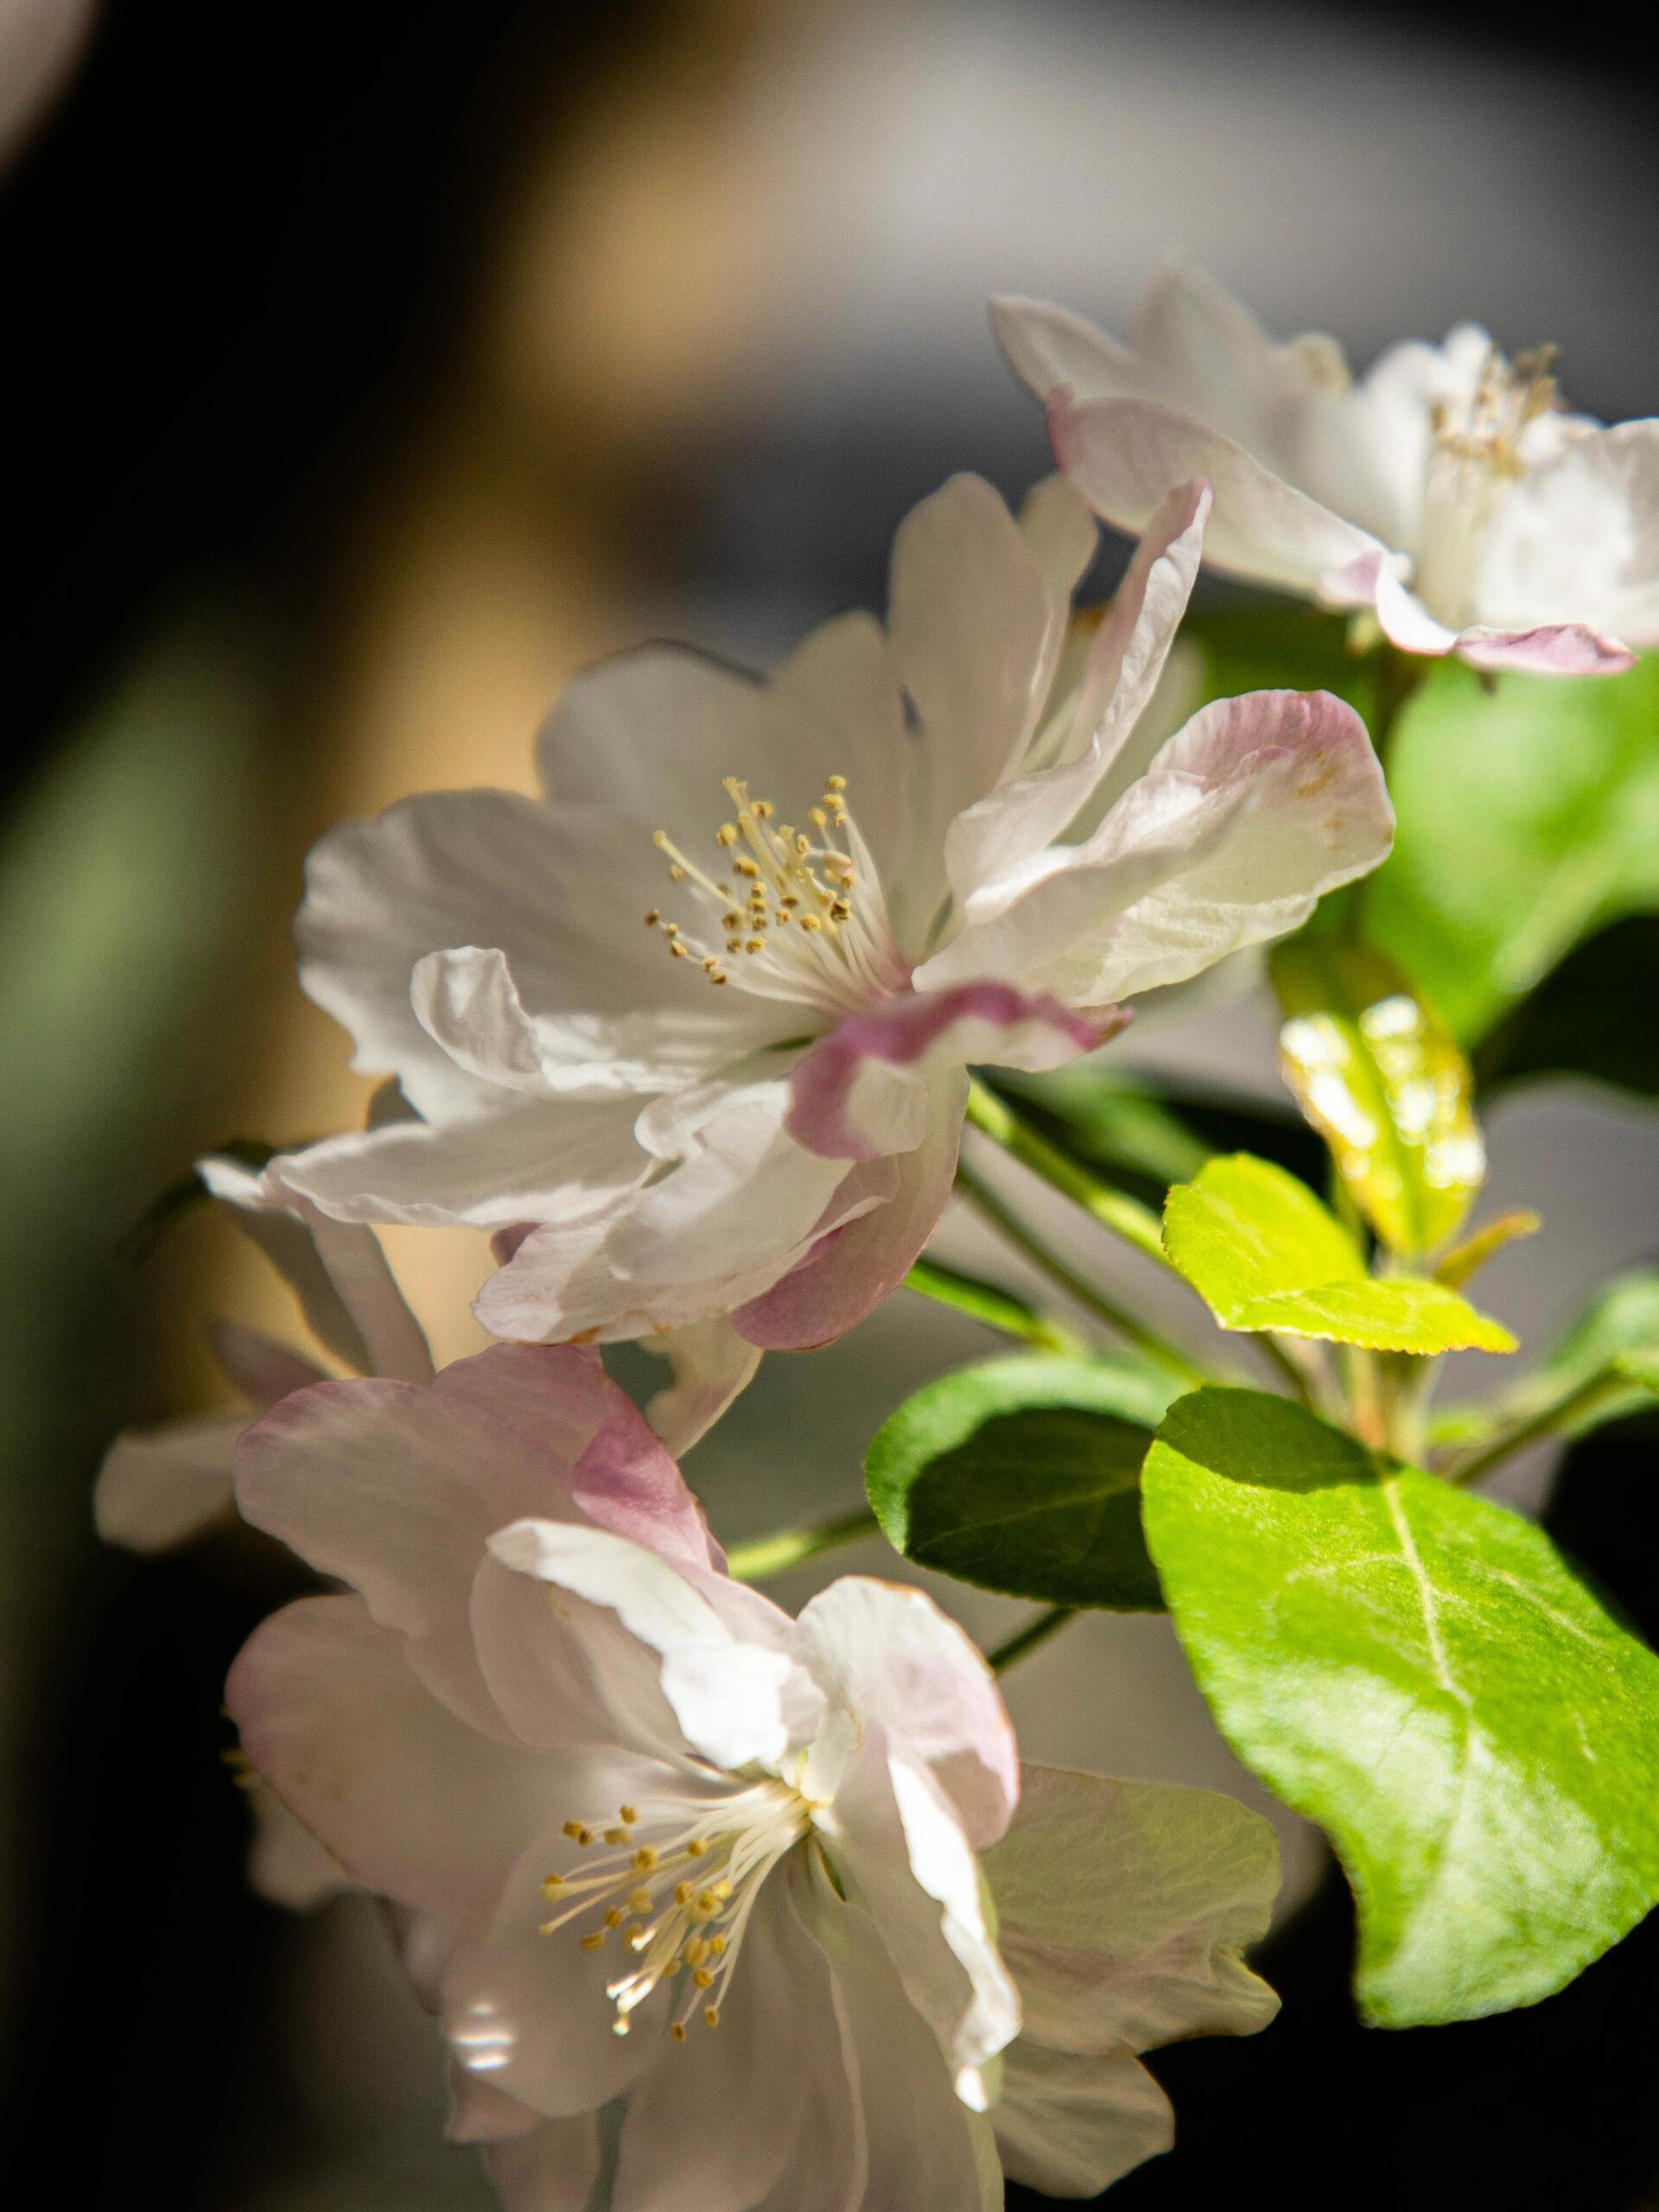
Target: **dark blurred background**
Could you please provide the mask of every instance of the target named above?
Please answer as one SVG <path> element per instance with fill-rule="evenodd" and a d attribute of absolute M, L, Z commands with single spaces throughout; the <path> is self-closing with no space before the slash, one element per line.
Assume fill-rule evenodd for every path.
<path fill-rule="evenodd" d="M 282 1591 L 282 1568 L 245 1538 L 144 1566 L 97 1551 L 86 1501 L 109 1433 L 215 1395 L 198 1336 L 210 1312 L 288 1326 L 280 1302 L 221 1224 L 193 1217 L 140 1261 L 123 1236 L 200 1150 L 233 1134 L 293 1139 L 341 1124 L 362 1103 L 337 1033 L 295 994 L 285 933 L 305 845 L 330 820 L 435 783 L 528 781 L 528 736 L 563 676 L 599 651 L 664 631 L 760 660 L 840 604 L 879 601 L 892 527 L 950 468 L 974 467 L 1016 495 L 1046 466 L 1040 423 L 986 334 L 988 292 L 1044 291 L 1116 322 L 1169 251 L 1212 267 L 1278 328 L 1331 327 L 1357 358 L 1472 315 L 1510 346 L 1555 340 L 1573 402 L 1606 417 L 1659 406 L 1651 11 L 1265 0 L 622 0 L 587 10 L 503 0 L 245 10 L 157 0 L 0 0 L 0 249 L 12 335 L 1 357 L 13 581 L 1 601 L 10 731 L 0 858 L 0 1003 L 6 1164 L 0 1206 L 0 1875 L 8 2143 L 41 2143 L 71 2202 L 115 2206 L 149 2193 L 184 2212 L 436 2212 L 486 2202 L 469 2153 L 435 2148 L 442 2069 L 355 1904 L 292 1923 L 243 1890 L 243 1802 L 223 1778 L 218 1685 L 239 1637 Z M 1306 1834 L 1285 1824 L 1295 1911 L 1267 1962 L 1287 2003 L 1266 2037 L 1168 2054 L 1183 2146 L 1120 2187 L 1128 2209 L 1208 2204 L 1248 2174 L 1277 2205 L 1621 2212 L 1659 2205 L 1650 1928 L 1549 2004 L 1494 2024 L 1387 2037 L 1351 2024 L 1347 1912 Z M 692 1469 L 728 1535 L 855 1497 L 860 1444 L 899 1396 L 975 1339 L 900 1303 L 836 1353 L 776 1362 Z M 1493 1135 L 1495 1197 L 1542 1203 L 1551 1224 L 1501 1310 L 1535 1331 L 1659 1238 L 1652 1125 L 1633 1108 L 1581 1096 L 1520 1102 Z M 1160 1622 L 1097 1620 L 1035 1660 L 1014 1696 L 1031 1748 L 1080 1763 L 1247 1789 L 1212 1736 Z M 1563 1536 L 1655 1630 L 1653 1433 L 1630 1423 L 1579 1447 L 1549 1509 Z M 392 1240 L 442 1355 L 472 1347 L 465 1300 L 486 1264 L 467 1239 Z M 1188 1044 L 1194 1065 L 1272 1066 L 1260 1039 L 1213 1026 Z M 815 1470 L 778 1470 L 763 1436 L 796 1407 L 815 1436 Z"/>

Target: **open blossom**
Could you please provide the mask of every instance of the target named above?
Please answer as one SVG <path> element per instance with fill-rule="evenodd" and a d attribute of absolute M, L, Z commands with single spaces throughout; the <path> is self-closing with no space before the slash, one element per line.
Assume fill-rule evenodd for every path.
<path fill-rule="evenodd" d="M 1460 324 L 1439 347 L 1415 341 L 1396 345 L 1356 383 L 1333 340 L 1309 334 L 1280 344 L 1212 280 L 1184 270 L 1166 276 L 1141 305 L 1128 348 L 1070 312 L 1033 299 L 1003 298 L 993 308 L 997 332 L 1017 372 L 1047 405 L 1058 460 L 1097 513 L 1123 530 L 1139 530 L 1173 484 L 1202 473 L 1217 492 L 1206 556 L 1235 575 L 1340 607 L 1372 607 L 1384 633 L 1408 653 L 1458 654 L 1478 667 L 1568 674 L 1612 674 L 1631 664 L 1630 647 L 1659 642 L 1659 419 L 1605 426 L 1559 405 L 1551 349 L 1508 360 L 1481 328 Z"/>
<path fill-rule="evenodd" d="M 620 2212 L 842 2212 L 863 2204 L 949 2212 L 1001 2202 L 1001 2169 L 1058 2194 L 1090 2194 L 1171 2139 L 1168 2105 L 1133 2054 L 1178 2035 L 1255 2030 L 1275 2004 L 1238 1955 L 1264 1929 L 1277 1871 L 1267 1824 L 1210 1793 L 1026 1769 L 981 1656 L 919 1592 L 848 1577 L 791 1617 L 728 1577 L 675 1466 L 588 1351 L 501 1345 L 416 1389 L 381 1382 L 327 1383 L 289 1398 L 248 1433 L 238 1459 L 241 1510 L 347 1590 L 294 1605 L 255 1632 L 226 1691 L 247 1757 L 351 1875 L 397 1909 L 410 1974 L 442 2023 L 454 2063 L 454 2134 L 480 2143 L 514 2212 L 583 2206 L 597 2169 L 599 2108 L 626 2104 L 610 2203 Z"/>
<path fill-rule="evenodd" d="M 605 1341 L 695 1325 L 705 1402 L 741 1386 L 757 1348 L 800 1349 L 838 1336 L 895 1287 L 935 1225 L 950 1192 L 971 1062 L 1046 1069 L 1098 1044 L 1127 1019 L 1122 1002 L 1300 925 L 1322 893 L 1371 868 L 1387 851 L 1392 817 L 1360 721 L 1328 696 L 1262 693 L 1206 706 L 1155 752 L 1136 735 L 1192 588 L 1211 496 L 1185 483 L 1160 505 L 1121 591 L 1095 629 L 1070 620 L 1071 594 L 1096 543 L 1083 504 L 1058 479 L 1037 488 L 1017 522 L 984 482 L 958 476 L 912 512 L 897 535 L 887 625 L 854 613 L 819 628 L 766 683 L 681 650 L 651 648 L 605 663 L 569 685 L 540 739 L 544 799 L 478 791 L 424 796 L 326 836 L 312 856 L 298 932 L 305 988 L 353 1031 L 359 1067 L 396 1075 L 416 1118 L 334 1140 L 275 1163 L 276 1178 L 338 1217 L 502 1230 L 512 1257 L 481 1294 L 480 1317 L 499 1337 Z"/>

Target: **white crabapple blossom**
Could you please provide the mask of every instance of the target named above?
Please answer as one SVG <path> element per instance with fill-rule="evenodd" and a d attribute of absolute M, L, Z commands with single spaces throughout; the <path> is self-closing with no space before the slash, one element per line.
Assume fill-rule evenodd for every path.
<path fill-rule="evenodd" d="M 1559 405 L 1552 348 L 1507 359 L 1478 327 L 1459 324 L 1439 347 L 1414 340 L 1393 346 L 1357 382 L 1332 339 L 1310 333 L 1281 344 L 1212 279 L 1176 268 L 1141 303 L 1127 347 L 1070 311 L 1034 299 L 1007 297 L 994 303 L 995 327 L 1016 371 L 1048 408 L 1057 459 L 1096 512 L 1124 531 L 1139 530 L 1173 485 L 1199 473 L 1213 484 L 1217 502 L 1205 556 L 1236 575 L 1339 607 L 1373 608 L 1382 632 L 1409 654 L 1458 654 L 1477 667 L 1572 675 L 1618 673 L 1632 663 L 1631 647 L 1659 643 L 1659 419 L 1604 425 Z"/>
<path fill-rule="evenodd" d="M 480 2142 L 512 2212 L 579 2212 L 599 2171 L 601 2109 L 624 2109 L 607 2197 L 613 2212 L 963 2212 L 1001 2202 L 1003 2171 L 1058 2194 L 1090 2195 L 1171 2140 L 1169 2106 L 1134 2053 L 1178 2036 L 1258 2029 L 1277 2002 L 1240 1955 L 1264 1929 L 1278 1875 L 1271 1830 L 1256 1815 L 1208 1792 L 1020 1767 L 994 1675 L 964 1635 L 917 1590 L 846 1577 L 791 1617 L 729 1577 L 675 1465 L 588 1350 L 505 1344 L 446 1369 L 430 1389 L 375 1381 L 326 1383 L 289 1397 L 248 1433 L 238 1457 L 240 1509 L 346 1591 L 297 1602 L 255 1631 L 226 1687 L 246 1756 L 353 1878 L 392 1906 L 416 1986 L 442 2021 L 454 2063 L 453 2135 Z"/>
<path fill-rule="evenodd" d="M 949 1196 L 973 1062 L 1044 1069 L 1095 1046 L 1128 1018 L 1123 1003 L 1299 925 L 1322 893 L 1370 869 L 1386 853 L 1393 823 L 1380 772 L 1358 718 L 1329 696 L 1266 692 L 1207 705 L 1154 751 L 1141 731 L 1192 584 L 1211 499 L 1202 482 L 1182 484 L 1161 505 L 1104 619 L 1071 618 L 1071 594 L 1095 551 L 1096 526 L 1060 479 L 1038 486 L 1017 520 L 985 482 L 960 475 L 918 506 L 896 536 L 887 623 L 852 613 L 818 628 L 766 683 L 683 650 L 649 647 L 599 665 L 569 685 L 540 737 L 541 799 L 480 790 L 427 795 L 327 836 L 312 855 L 297 930 L 304 988 L 353 1033 L 358 1067 L 397 1076 L 415 1118 L 327 1141 L 274 1162 L 274 1178 L 340 1218 L 474 1225 L 505 1232 L 478 1313 L 498 1337 L 600 1341 L 695 1326 L 684 1388 L 711 1407 L 744 1384 L 760 1350 L 814 1346 L 849 1329 L 902 1281 Z"/>

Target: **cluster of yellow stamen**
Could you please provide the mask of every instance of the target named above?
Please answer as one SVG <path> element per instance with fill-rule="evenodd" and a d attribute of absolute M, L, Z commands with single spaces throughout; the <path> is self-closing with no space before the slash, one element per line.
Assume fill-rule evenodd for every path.
<path fill-rule="evenodd" d="M 645 917 L 646 926 L 661 931 L 672 957 L 696 960 L 710 983 L 721 987 L 732 979 L 728 962 L 764 957 L 772 946 L 772 933 L 790 930 L 828 945 L 853 921 L 855 868 L 853 855 L 835 840 L 849 829 L 846 778 L 836 773 L 826 779 L 820 802 L 807 811 L 808 830 L 777 821 L 772 801 L 752 798 L 743 780 L 728 777 L 723 785 L 734 807 L 734 818 L 720 825 L 714 840 L 729 873 L 716 874 L 696 864 L 664 830 L 655 832 L 655 842 L 668 858 L 671 882 L 690 884 L 718 913 L 723 953 L 687 934 L 682 925 L 653 907 Z"/>
<path fill-rule="evenodd" d="M 1519 475 L 1522 467 L 1518 448 L 1527 426 L 1554 406 L 1559 388 L 1554 373 L 1558 349 L 1548 344 L 1509 360 L 1494 347 L 1489 352 L 1470 401 L 1461 409 L 1439 400 L 1431 409 L 1431 424 L 1439 448 L 1459 460 L 1478 462 L 1500 475 Z"/>
<path fill-rule="evenodd" d="M 607 1986 L 616 2009 L 613 2032 L 626 2035 L 632 2012 L 664 1980 L 683 1980 L 683 1994 L 668 2031 L 672 2041 L 683 2044 L 694 2015 L 715 2028 L 754 1898 L 767 1871 L 806 1831 L 810 1819 L 804 1799 L 782 1782 L 768 1779 L 721 1798 L 708 1801 L 674 1800 L 646 1810 L 624 1804 L 612 1821 L 566 1821 L 562 1832 L 580 1850 L 607 1846 L 581 1870 L 551 1872 L 542 1883 L 543 1896 L 561 1909 L 539 1929 L 549 1936 L 578 1917 L 599 1913 L 599 1923 L 582 1935 L 582 1948 L 601 1951 L 613 1937 L 637 1961 Z M 674 1838 L 658 1846 L 640 1840 L 640 1829 L 677 1827 Z"/>

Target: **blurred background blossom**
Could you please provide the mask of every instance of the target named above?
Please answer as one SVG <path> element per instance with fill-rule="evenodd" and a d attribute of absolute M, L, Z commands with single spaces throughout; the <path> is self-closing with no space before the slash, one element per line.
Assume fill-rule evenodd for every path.
<path fill-rule="evenodd" d="M 305 847 L 330 822 L 435 785 L 530 785 L 530 736 L 563 677 L 593 656 L 657 633 L 762 662 L 838 606 L 881 601 L 886 549 L 899 515 L 953 468 L 975 467 L 1014 497 L 1048 466 L 1041 422 L 989 340 L 986 296 L 1011 287 L 1064 300 L 1112 327 L 1170 252 L 1209 266 L 1278 330 L 1331 329 L 1355 359 L 1473 316 L 1509 348 L 1557 341 L 1569 401 L 1609 419 L 1659 409 L 1650 63 L 1619 12 L 1195 0 L 627 0 L 581 13 L 515 0 L 289 8 L 273 18 L 171 0 L 0 4 L 0 223 L 11 312 L 4 377 L 16 574 L 3 607 L 12 734 L 0 894 L 0 1034 L 5 1039 L 0 1529 L 0 1998 L 14 2134 L 63 2133 L 79 2201 L 115 2203 L 148 2185 L 183 2212 L 440 2212 L 487 2202 L 469 2153 L 434 2145 L 442 2069 L 363 1906 L 289 1924 L 242 1892 L 242 1805 L 218 1764 L 223 1666 L 287 1570 L 246 1535 L 142 1567 L 92 1546 L 89 1484 L 112 1428 L 213 1401 L 201 1327 L 217 1312 L 284 1333 L 282 1293 L 230 1228 L 199 1209 L 141 1249 L 126 1236 L 200 1152 L 232 1135 L 301 1140 L 361 1114 L 343 1035 L 295 993 L 287 932 Z M 1258 2045 L 1175 2055 L 1186 2149 L 1122 2187 L 1121 2206 L 1198 2203 L 1247 2156 L 1287 2208 L 1326 2203 L 1332 2150 L 1361 2098 L 1395 2112 L 1347 2202 L 1634 2209 L 1654 2173 L 1645 1951 L 1634 1941 L 1535 2015 L 1356 2046 L 1340 1986 L 1347 1935 L 1312 1837 L 1277 1811 L 1301 1919 L 1285 1939 L 1286 2020 Z M 902 1297 L 833 1351 L 774 1361 L 689 1468 L 728 1539 L 857 1502 L 861 1447 L 879 1420 L 931 1371 L 990 1348 L 970 1325 Z M 1492 1265 L 1490 1302 L 1531 1339 L 1659 1240 L 1652 1120 L 1610 1094 L 1535 1086 L 1497 1109 L 1490 1204 L 1539 1205 L 1545 1232 Z M 1099 1615 L 1044 1651 L 1010 1686 L 1028 1750 L 1039 1758 L 1258 1793 L 1217 1740 L 1161 1620 Z M 1271 1026 L 1249 1002 L 1112 1048 L 1225 1090 L 1276 1094 Z M 441 1359 L 481 1341 L 466 1308 L 488 1261 L 465 1233 L 389 1238 Z M 1020 1612 L 953 1584 L 945 1602 L 988 1637 Z M 1121 1286 L 1185 1321 L 1162 1284 L 1114 1260 Z M 1510 1493 L 1536 1505 L 1549 1469 L 1534 1460 Z M 942 1249 L 972 1263 L 976 1233 L 952 1221 Z M 887 1572 L 874 1544 L 844 1564 Z"/>

